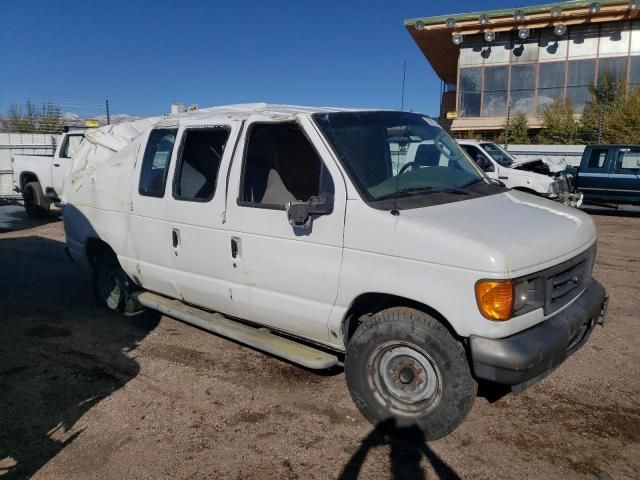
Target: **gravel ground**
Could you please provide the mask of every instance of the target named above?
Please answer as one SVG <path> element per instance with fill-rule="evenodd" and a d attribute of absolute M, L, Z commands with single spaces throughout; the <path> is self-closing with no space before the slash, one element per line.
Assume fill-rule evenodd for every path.
<path fill-rule="evenodd" d="M 100 309 L 93 300 L 89 276 L 69 262 L 63 252 L 64 235 L 61 221 L 37 222 L 27 220 L 20 209 L 0 205 L 0 323 L 0 478 L 84 479 L 159 478 L 192 479 L 276 479 L 497 478 L 640 479 L 640 283 L 640 216 L 595 216 L 601 232 L 595 274 L 611 295 L 608 325 L 595 331 L 589 343 L 551 376 L 519 397 L 510 395 L 492 402 L 480 396 L 466 422 L 447 438 L 419 447 L 382 437 L 360 416 L 350 399 L 341 370 L 318 375 L 165 317 L 125 318 Z"/>

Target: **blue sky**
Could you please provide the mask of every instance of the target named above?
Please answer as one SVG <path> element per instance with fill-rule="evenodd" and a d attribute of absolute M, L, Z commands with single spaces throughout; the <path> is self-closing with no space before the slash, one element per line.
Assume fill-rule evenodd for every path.
<path fill-rule="evenodd" d="M 102 113 L 100 104 L 108 97 L 113 112 L 151 115 L 165 113 L 173 100 L 207 106 L 231 103 L 262 101 L 281 103 L 399 108 L 401 99 L 402 64 L 407 61 L 405 108 L 435 115 L 439 104 L 440 81 L 403 26 L 403 19 L 516 6 L 522 2 L 498 0 L 441 2 L 429 0 L 341 0 L 267 0 L 263 1 L 149 0 L 68 1 L 42 0 L 0 0 L 0 60 L 0 114 L 5 112 L 9 104 L 30 98 L 36 101 L 53 100 L 65 110 L 88 114 Z"/>

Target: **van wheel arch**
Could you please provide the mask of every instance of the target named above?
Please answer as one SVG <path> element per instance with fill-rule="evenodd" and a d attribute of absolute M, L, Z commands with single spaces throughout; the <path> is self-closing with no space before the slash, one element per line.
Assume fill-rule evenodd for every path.
<path fill-rule="evenodd" d="M 362 294 L 353 301 L 346 314 L 343 321 L 342 330 L 345 347 L 347 346 L 350 340 L 360 324 L 373 315 L 387 309 L 395 307 L 406 307 L 421 311 L 431 316 L 444 326 L 455 339 L 463 340 L 446 318 L 439 312 L 426 304 L 403 297 L 389 294 L 374 292 Z"/>
<path fill-rule="evenodd" d="M 105 242 L 99 238 L 91 237 L 86 240 L 86 253 L 89 263 L 92 267 L 95 266 L 97 259 L 104 255 L 112 255 L 117 262 L 117 256 L 113 249 Z"/>

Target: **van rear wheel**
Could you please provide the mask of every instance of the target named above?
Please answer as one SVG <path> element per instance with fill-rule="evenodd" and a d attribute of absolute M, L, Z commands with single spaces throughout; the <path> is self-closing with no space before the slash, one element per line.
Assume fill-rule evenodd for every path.
<path fill-rule="evenodd" d="M 459 426 L 471 410 L 477 393 L 477 384 L 471 374 L 463 346 L 452 336 L 442 324 L 426 313 L 411 308 L 397 307 L 380 312 L 363 322 L 356 331 L 349 343 L 345 361 L 346 380 L 353 400 L 363 415 L 374 425 L 385 425 L 394 424 L 400 430 L 416 427 L 420 429 L 425 440 L 434 440 L 446 436 Z"/>
<path fill-rule="evenodd" d="M 108 309 L 129 315 L 138 313 L 144 309 L 131 297 L 135 289 L 135 286 L 124 271 L 120 266 L 116 256 L 110 251 L 102 254 L 96 258 L 93 264 L 93 283 L 95 296 L 99 303 Z"/>

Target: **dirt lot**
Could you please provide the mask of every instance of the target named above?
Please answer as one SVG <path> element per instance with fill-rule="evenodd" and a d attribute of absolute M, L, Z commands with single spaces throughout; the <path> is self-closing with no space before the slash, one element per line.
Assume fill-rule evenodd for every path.
<path fill-rule="evenodd" d="M 19 208 L 0 206 L 0 229 L 0 478 L 86 479 L 90 478 L 263 479 L 501 478 L 640 479 L 640 216 L 596 216 L 601 234 L 595 275 L 605 284 L 611 297 L 609 324 L 596 330 L 589 343 L 550 377 L 520 397 L 508 396 L 493 403 L 479 396 L 468 420 L 449 437 L 420 448 L 381 437 L 359 414 L 350 400 L 341 371 L 319 375 L 264 355 L 165 317 L 125 318 L 102 310 L 93 301 L 89 276 L 70 263 L 63 252 L 64 235 L 61 222 L 37 223 L 26 220 Z"/>

